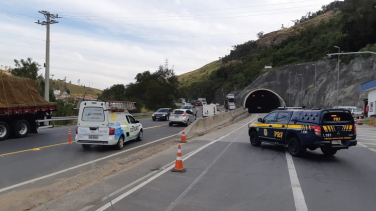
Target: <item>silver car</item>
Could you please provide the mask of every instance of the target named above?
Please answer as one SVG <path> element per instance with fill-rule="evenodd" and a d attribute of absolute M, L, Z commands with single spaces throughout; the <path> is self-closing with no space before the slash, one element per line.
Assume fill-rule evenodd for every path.
<path fill-rule="evenodd" d="M 197 112 L 198 112 L 195 106 L 191 105 L 186 105 L 181 108 L 182 109 L 187 109 L 191 111 L 194 115 L 195 116 L 197 117 Z"/>
<path fill-rule="evenodd" d="M 188 109 L 177 109 L 173 111 L 170 117 L 169 127 L 170 126 L 171 126 L 174 124 L 182 125 L 181 124 L 188 126 L 189 125 L 196 120 L 196 118 L 192 111 Z"/>

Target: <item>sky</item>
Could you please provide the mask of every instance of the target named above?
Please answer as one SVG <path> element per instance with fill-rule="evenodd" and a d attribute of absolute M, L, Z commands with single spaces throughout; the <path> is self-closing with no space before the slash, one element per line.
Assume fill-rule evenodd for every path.
<path fill-rule="evenodd" d="M 115 84 L 127 84 L 135 81 L 135 76 L 147 70 L 154 72 L 161 65 L 165 65 L 168 61 L 168 67 L 174 69 L 176 75 L 178 75 L 195 70 L 228 54 L 233 46 L 244 43 L 250 40 L 257 40 L 257 33 L 263 30 L 264 34 L 281 29 L 282 25 L 287 28 L 293 26 L 292 20 L 299 19 L 308 13 L 320 10 L 322 5 L 328 4 L 334 0 L 233 0 L 229 1 L 213 0 L 200 1 L 196 0 L 144 0 L 140 1 L 118 0 L 66 0 L 62 1 L 44 0 L 13 0 L 0 2 L 0 69 L 14 67 L 14 59 L 20 60 L 30 58 L 42 66 L 38 74 L 45 75 L 46 35 L 46 27 L 35 23 L 39 20 L 44 22 L 46 17 L 38 11 L 47 11 L 58 16 L 58 23 L 50 25 L 50 78 L 57 79 L 64 79 L 68 82 L 97 88 L 102 90 L 110 87 Z"/>

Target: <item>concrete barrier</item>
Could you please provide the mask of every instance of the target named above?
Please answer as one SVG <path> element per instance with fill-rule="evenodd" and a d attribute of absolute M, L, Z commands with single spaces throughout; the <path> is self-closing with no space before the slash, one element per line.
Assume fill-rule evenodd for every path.
<path fill-rule="evenodd" d="M 197 136 L 201 136 L 216 128 L 221 125 L 230 124 L 239 120 L 249 115 L 248 111 L 243 108 L 238 108 L 238 109 L 228 112 L 222 112 L 217 115 L 209 117 L 203 118 L 199 118 L 189 126 L 185 129 L 186 139 L 190 139 Z"/>

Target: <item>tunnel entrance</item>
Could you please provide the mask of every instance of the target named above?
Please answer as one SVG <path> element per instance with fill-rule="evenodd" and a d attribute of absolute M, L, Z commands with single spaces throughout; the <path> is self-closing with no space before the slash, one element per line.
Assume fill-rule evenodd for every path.
<path fill-rule="evenodd" d="M 279 107 L 285 106 L 285 104 L 283 100 L 279 95 L 272 91 L 263 89 L 264 90 L 256 90 L 249 93 L 247 98 L 246 99 L 245 103 L 245 107 L 248 108 L 249 113 L 268 113 L 278 108 Z"/>

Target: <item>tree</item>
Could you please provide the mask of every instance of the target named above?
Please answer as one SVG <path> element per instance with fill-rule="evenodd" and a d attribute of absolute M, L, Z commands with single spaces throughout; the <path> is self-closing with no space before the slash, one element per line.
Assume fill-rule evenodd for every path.
<path fill-rule="evenodd" d="M 16 60 L 17 59 L 14 60 L 16 68 L 10 70 L 10 73 L 15 76 L 26 78 L 29 78 L 33 80 L 36 80 L 38 75 L 38 71 L 40 70 L 40 65 L 34 61 L 33 62 L 31 58 L 27 58 L 26 60 L 21 59 L 20 61 Z"/>
<path fill-rule="evenodd" d="M 262 31 L 260 32 L 259 33 L 258 31 L 257 36 L 259 39 L 263 37 L 264 36 L 264 32 Z"/>

